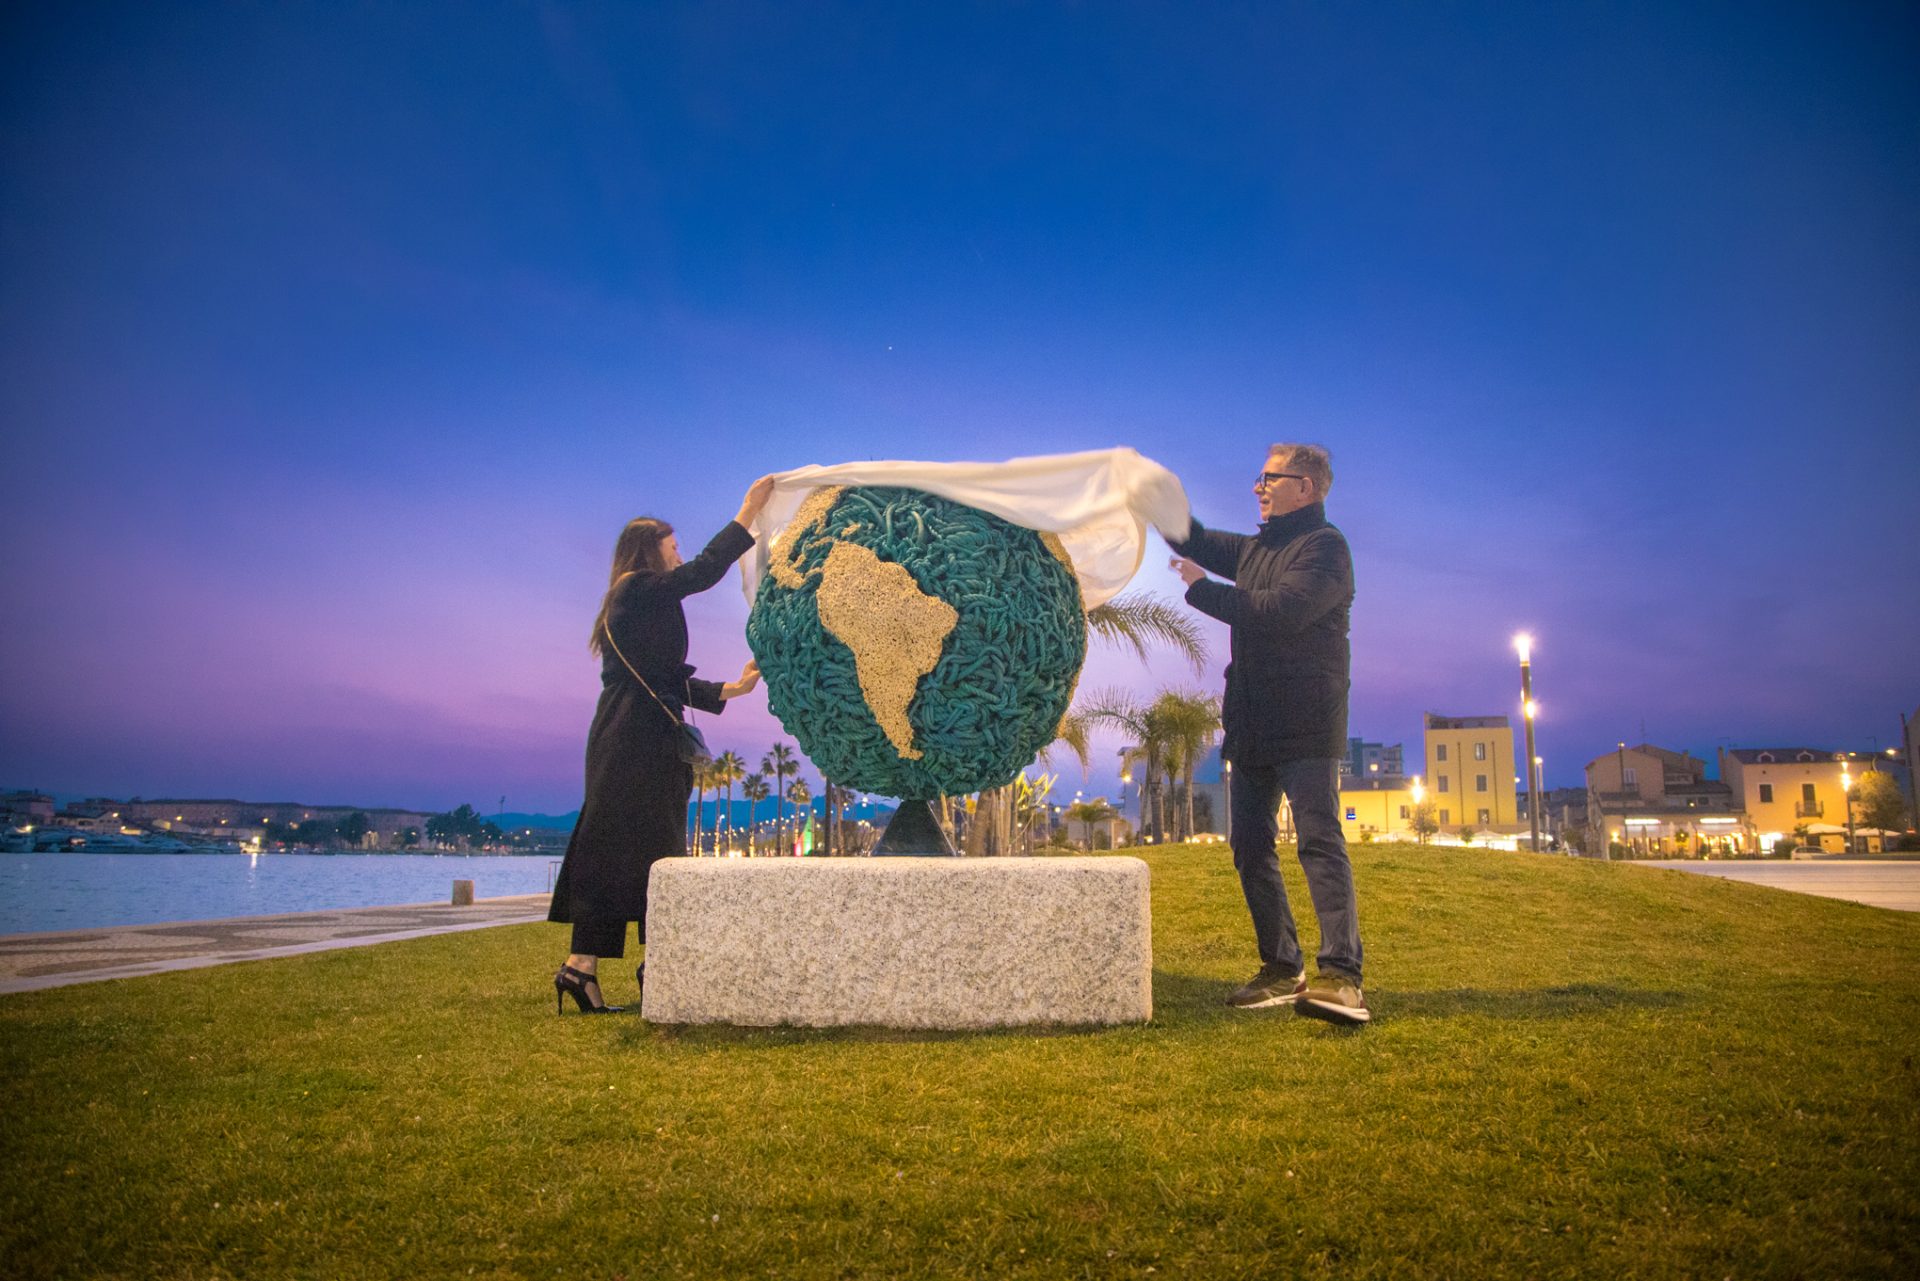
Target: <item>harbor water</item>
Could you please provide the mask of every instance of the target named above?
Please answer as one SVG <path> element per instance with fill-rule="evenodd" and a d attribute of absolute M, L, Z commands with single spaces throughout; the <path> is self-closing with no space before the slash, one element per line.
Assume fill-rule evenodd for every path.
<path fill-rule="evenodd" d="M 487 856 L 444 854 L 139 854 L 73 852 L 61 853 L 0 854 L 0 935 L 402 904 L 448 901 L 454 879 L 473 880 L 476 898 L 547 892 L 559 855 Z"/>

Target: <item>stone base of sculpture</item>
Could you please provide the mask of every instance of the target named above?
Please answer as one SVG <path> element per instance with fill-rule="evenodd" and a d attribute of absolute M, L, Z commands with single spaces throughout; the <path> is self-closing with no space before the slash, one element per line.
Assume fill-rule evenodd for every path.
<path fill-rule="evenodd" d="M 743 860 L 675 858 L 659 861 L 651 871 L 643 1016 L 651 1022 L 821 1027 L 863 1025 L 918 1029 L 977 1029 L 1031 1025 L 1103 1025 L 1146 1021 L 1152 1016 L 1149 869 L 1138 859 L 1116 856 L 965 859 L 780 858 Z"/>

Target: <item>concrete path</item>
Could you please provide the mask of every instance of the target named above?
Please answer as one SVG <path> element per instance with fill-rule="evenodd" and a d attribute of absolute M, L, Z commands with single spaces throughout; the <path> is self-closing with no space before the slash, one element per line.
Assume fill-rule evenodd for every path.
<path fill-rule="evenodd" d="M 1666 868 L 1905 911 L 1920 911 L 1920 861 L 1882 861 L 1851 859 L 1837 859 L 1801 862 L 1692 860 L 1631 862 L 1628 865 Z"/>
<path fill-rule="evenodd" d="M 483 899 L 470 906 L 422 904 L 29 934 L 0 935 L 0 994 L 365 945 L 546 919 L 549 897 L 544 894 Z"/>

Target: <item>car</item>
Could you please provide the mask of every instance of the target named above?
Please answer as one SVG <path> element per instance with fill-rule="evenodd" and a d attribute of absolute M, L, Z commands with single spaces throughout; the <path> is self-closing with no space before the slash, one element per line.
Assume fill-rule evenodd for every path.
<path fill-rule="evenodd" d="M 1806 860 L 1821 856 L 1826 852 L 1819 846 L 1802 845 L 1793 848 L 1790 853 L 1790 858 L 1794 860 Z"/>

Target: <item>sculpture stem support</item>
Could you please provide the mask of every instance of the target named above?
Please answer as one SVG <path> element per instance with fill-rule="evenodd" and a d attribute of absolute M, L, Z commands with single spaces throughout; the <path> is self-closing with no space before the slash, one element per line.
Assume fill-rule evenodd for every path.
<path fill-rule="evenodd" d="M 958 857 L 957 852 L 932 811 L 931 804 L 928 800 L 902 800 L 872 852 L 873 856 Z"/>

